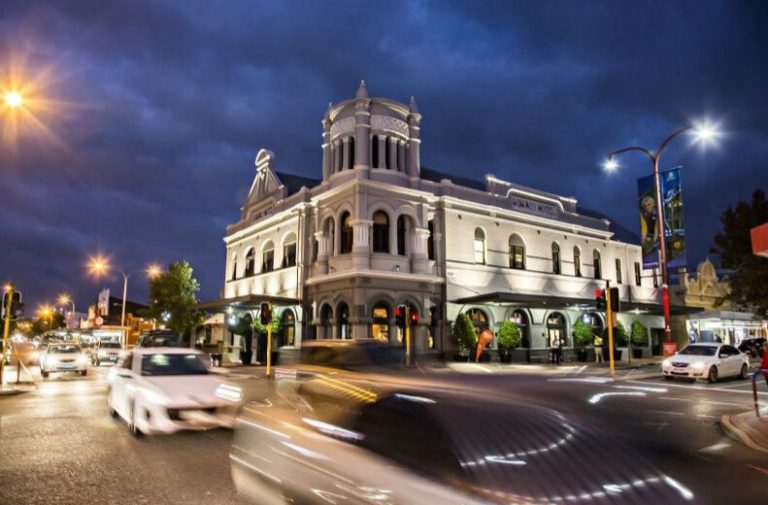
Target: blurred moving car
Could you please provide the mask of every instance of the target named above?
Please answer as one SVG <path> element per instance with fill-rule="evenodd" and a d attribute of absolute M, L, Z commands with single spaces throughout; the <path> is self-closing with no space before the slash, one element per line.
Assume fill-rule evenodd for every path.
<path fill-rule="evenodd" d="M 84 377 L 87 373 L 89 359 L 78 344 L 70 343 L 59 343 L 57 344 L 49 344 L 44 352 L 40 354 L 40 370 L 43 378 L 47 378 L 50 373 L 65 372 L 78 372 Z"/>
<path fill-rule="evenodd" d="M 122 347 L 119 342 L 105 341 L 99 341 L 92 351 L 92 363 L 97 367 L 104 363 L 115 363 L 117 362 L 122 351 Z"/>
<path fill-rule="evenodd" d="M 739 344 L 738 349 L 742 352 L 754 358 L 761 358 L 764 353 L 763 347 L 766 342 L 766 338 L 760 337 L 758 338 L 746 338 Z"/>
<path fill-rule="evenodd" d="M 258 505 L 272 505 L 292 503 L 396 504 L 400 505 L 435 504 L 447 505 L 559 503 L 600 504 L 680 504 L 692 499 L 693 495 L 685 486 L 654 468 L 629 448 L 601 433 L 592 433 L 555 411 L 524 405 L 491 402 L 448 395 L 421 394 L 413 392 L 392 392 L 360 399 L 355 414 L 344 418 L 327 418 L 302 401 L 281 401 L 279 397 L 246 405 L 239 415 L 230 458 L 236 490 Z M 564 464 L 579 471 L 575 478 L 561 478 Z"/>
<path fill-rule="evenodd" d="M 667 380 L 671 380 L 676 377 L 695 379 L 705 378 L 711 383 L 715 383 L 720 377 L 737 377 L 741 379 L 745 379 L 749 370 L 749 357 L 731 345 L 716 343 L 695 343 L 687 346 L 662 362 L 662 375 Z"/>
<path fill-rule="evenodd" d="M 108 405 L 112 415 L 122 417 L 128 424 L 133 434 L 172 433 L 181 430 L 196 430 L 220 427 L 231 427 L 241 398 L 240 388 L 227 382 L 218 371 L 207 366 L 202 352 L 183 348 L 136 348 L 123 355 L 108 376 Z"/>
<path fill-rule="evenodd" d="M 151 330 L 148 332 L 144 333 L 140 336 L 136 346 L 140 348 L 155 347 L 180 347 L 180 339 L 178 334 L 171 330 Z"/>

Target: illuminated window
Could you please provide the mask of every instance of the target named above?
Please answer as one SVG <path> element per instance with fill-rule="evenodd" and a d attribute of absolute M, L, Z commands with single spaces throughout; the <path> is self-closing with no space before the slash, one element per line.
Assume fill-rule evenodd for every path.
<path fill-rule="evenodd" d="M 476 228 L 474 236 L 474 262 L 477 264 L 486 264 L 485 247 L 485 234 L 481 228 Z"/>
<path fill-rule="evenodd" d="M 389 341 L 389 310 L 387 306 L 383 304 L 378 304 L 373 308 L 372 315 L 371 338 L 384 342 Z"/>
<path fill-rule="evenodd" d="M 509 267 L 515 269 L 525 269 L 525 247 L 521 237 L 514 233 L 509 240 Z"/>
<path fill-rule="evenodd" d="M 282 266 L 283 268 L 296 266 L 296 239 L 295 235 L 291 234 L 286 239 L 283 248 L 283 255 Z"/>
<path fill-rule="evenodd" d="M 341 240 L 340 245 L 340 253 L 342 254 L 351 253 L 353 244 L 353 236 L 352 217 L 348 212 L 344 212 L 340 219 L 341 224 L 340 237 Z"/>
<path fill-rule="evenodd" d="M 261 272 L 265 273 L 274 271 L 274 245 L 270 240 L 265 246 L 262 255 L 262 261 Z"/>
<path fill-rule="evenodd" d="M 245 258 L 245 266 L 244 277 L 249 277 L 255 275 L 255 252 L 253 248 L 250 248 L 247 252 Z"/>

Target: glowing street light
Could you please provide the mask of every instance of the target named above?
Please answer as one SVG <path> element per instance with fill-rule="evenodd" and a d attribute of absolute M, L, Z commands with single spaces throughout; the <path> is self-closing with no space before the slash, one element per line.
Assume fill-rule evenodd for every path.
<path fill-rule="evenodd" d="M 122 275 L 124 280 L 121 319 L 121 327 L 124 331 L 125 344 L 127 344 L 127 331 L 125 331 L 125 318 L 128 280 L 132 274 L 143 272 L 151 279 L 157 278 L 162 273 L 162 269 L 159 265 L 151 264 L 145 269 L 126 272 L 112 267 L 109 262 L 108 258 L 98 255 L 90 258 L 87 266 L 90 274 L 97 278 L 107 274 L 110 270 L 114 270 Z"/>
<path fill-rule="evenodd" d="M 655 186 L 657 221 L 659 241 L 659 262 L 662 278 L 662 284 L 661 297 L 664 315 L 665 327 L 665 342 L 671 342 L 670 309 L 668 289 L 667 250 L 666 243 L 663 202 L 660 177 L 660 156 L 671 140 L 685 133 L 691 134 L 694 142 L 705 146 L 714 143 L 721 135 L 716 124 L 706 121 L 693 123 L 678 129 L 666 137 L 655 151 L 639 146 L 631 146 L 611 152 L 603 166 L 605 172 L 615 172 L 619 166 L 614 157 L 628 151 L 638 151 L 647 156 L 651 163 Z"/>
<path fill-rule="evenodd" d="M 58 303 L 62 306 L 66 305 L 71 304 L 71 310 L 70 314 L 72 323 L 74 326 L 75 311 L 76 313 L 75 304 L 73 298 L 69 295 L 63 292 L 58 298 Z"/>
<path fill-rule="evenodd" d="M 49 323 L 48 326 L 48 330 L 52 329 L 52 322 L 54 311 L 53 307 L 47 304 L 38 307 L 37 313 L 39 317 L 43 319 L 48 318 Z"/>
<path fill-rule="evenodd" d="M 22 106 L 24 102 L 23 96 L 20 92 L 16 91 L 10 91 L 5 94 L 3 98 L 5 103 L 7 107 L 12 108 L 18 108 Z"/>

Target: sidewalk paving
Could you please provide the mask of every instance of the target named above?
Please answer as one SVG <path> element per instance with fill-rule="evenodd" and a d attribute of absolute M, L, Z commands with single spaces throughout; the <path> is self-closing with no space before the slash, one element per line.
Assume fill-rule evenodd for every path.
<path fill-rule="evenodd" d="M 721 419 L 721 424 L 724 430 L 729 434 L 739 439 L 746 445 L 753 449 L 766 453 L 768 453 L 768 405 L 762 405 L 760 408 L 761 417 L 758 417 L 754 411 L 745 412 L 741 414 L 733 415 L 723 415 Z"/>

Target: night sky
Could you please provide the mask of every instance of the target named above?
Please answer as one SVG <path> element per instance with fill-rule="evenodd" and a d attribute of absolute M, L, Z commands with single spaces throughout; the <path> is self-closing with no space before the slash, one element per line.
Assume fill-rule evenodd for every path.
<path fill-rule="evenodd" d="M 606 176 L 600 166 L 606 152 L 635 143 L 653 149 L 664 136 L 691 120 L 711 118 L 726 132 L 718 148 L 703 150 L 681 138 L 664 154 L 663 167 L 682 166 L 691 267 L 707 255 L 723 209 L 759 188 L 768 189 L 768 2 L 710 1 L 622 2 L 618 1 L 392 2 L 121 1 L 59 0 L 47 3 L 1 0 L 0 5 L 0 85 L 22 76 L 29 89 L 31 115 L 14 135 L 6 114 L 0 115 L 0 281 L 13 280 L 24 293 L 29 310 L 65 291 L 75 294 L 78 309 L 85 309 L 105 284 L 119 296 L 123 278 L 99 282 L 87 277 L 84 266 L 90 254 L 109 254 L 115 266 L 131 271 L 150 263 L 189 259 L 202 285 L 201 299 L 217 298 L 223 285 L 225 226 L 236 221 L 255 172 L 253 158 L 262 146 L 275 151 L 277 170 L 319 178 L 321 170 L 321 120 L 328 104 L 353 97 L 360 79 L 365 79 L 372 94 L 406 102 L 414 94 L 423 115 L 422 165 L 473 178 L 487 174 L 578 199 L 584 205 L 601 211 L 637 231 L 636 178 L 650 172 L 650 163 L 639 155 L 624 156 L 620 172 Z M 140 273 L 131 278 L 129 298 L 145 302 L 148 285 Z"/>

